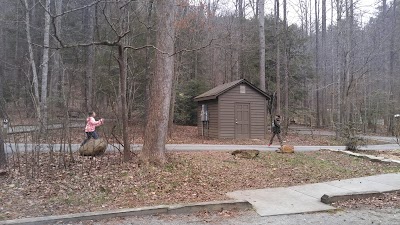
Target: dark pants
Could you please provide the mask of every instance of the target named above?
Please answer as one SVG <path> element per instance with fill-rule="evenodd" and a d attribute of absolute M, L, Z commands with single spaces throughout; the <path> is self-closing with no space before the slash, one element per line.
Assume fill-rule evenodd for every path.
<path fill-rule="evenodd" d="M 274 133 L 274 131 L 270 140 L 270 144 L 274 143 L 273 142 L 274 137 L 277 136 L 281 146 L 283 144 L 280 133 Z"/>
<path fill-rule="evenodd" d="M 98 139 L 99 137 L 97 133 L 95 132 L 97 131 L 92 131 L 94 132 L 86 132 L 86 134 L 87 138 L 85 139 L 81 145 L 82 147 L 85 143 L 86 144 L 87 141 L 92 138 L 94 139 Z"/>

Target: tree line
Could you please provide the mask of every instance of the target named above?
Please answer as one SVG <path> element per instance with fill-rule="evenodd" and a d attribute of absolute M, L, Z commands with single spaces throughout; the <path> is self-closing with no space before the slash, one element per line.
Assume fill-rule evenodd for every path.
<path fill-rule="evenodd" d="M 115 118 L 123 136 L 124 158 L 129 160 L 129 121 L 145 121 L 145 142 L 142 154 L 143 160 L 157 163 L 165 161 L 164 150 L 165 141 L 173 122 L 192 125 L 196 123 L 196 106 L 192 98 L 215 86 L 235 80 L 245 78 L 273 96 L 271 114 L 282 114 L 287 128 L 291 120 L 317 127 L 328 127 L 336 130 L 339 137 L 348 124 L 364 132 L 384 130 L 391 133 L 394 128 L 393 114 L 399 111 L 398 53 L 399 42 L 398 12 L 397 1 L 379 1 L 376 14 L 367 21 L 363 21 L 359 2 L 352 0 L 298 0 L 293 3 L 300 19 L 297 23 L 289 24 L 288 18 L 293 18 L 294 12 L 288 12 L 288 2 L 284 0 L 233 0 L 231 9 L 224 9 L 221 0 L 192 1 L 188 0 L 129 0 L 115 1 L 93 0 L 89 1 L 67 0 L 0 0 L 0 117 L 36 118 L 44 134 L 48 124 L 63 118 L 67 120 L 77 115 L 82 118 L 84 112 L 95 110 L 108 117 Z"/>

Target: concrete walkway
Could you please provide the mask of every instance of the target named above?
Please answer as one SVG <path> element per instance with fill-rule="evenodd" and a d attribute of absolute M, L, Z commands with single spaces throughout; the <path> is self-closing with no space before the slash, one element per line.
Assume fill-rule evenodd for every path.
<path fill-rule="evenodd" d="M 400 173 L 396 173 L 392 174 L 387 174 L 351 179 L 303 185 L 283 188 L 272 188 L 253 190 L 238 191 L 227 193 L 229 197 L 239 200 L 245 200 L 252 204 L 255 209 L 260 216 L 266 216 L 292 214 L 334 210 L 335 208 L 321 202 L 321 197 L 326 194 L 329 195 L 356 195 L 378 192 L 380 193 L 400 190 Z"/>

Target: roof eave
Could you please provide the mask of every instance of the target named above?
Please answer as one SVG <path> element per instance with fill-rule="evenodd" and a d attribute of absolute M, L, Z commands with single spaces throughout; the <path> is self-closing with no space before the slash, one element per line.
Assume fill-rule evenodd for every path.
<path fill-rule="evenodd" d="M 216 99 L 217 96 L 213 95 L 215 96 L 211 96 L 203 97 L 196 98 L 193 100 L 197 102 L 211 100 Z"/>

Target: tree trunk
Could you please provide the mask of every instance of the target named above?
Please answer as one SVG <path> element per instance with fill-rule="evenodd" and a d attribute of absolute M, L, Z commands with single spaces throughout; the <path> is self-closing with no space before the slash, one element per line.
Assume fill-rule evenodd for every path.
<path fill-rule="evenodd" d="M 286 135 L 288 130 L 289 124 L 289 66 L 288 45 L 287 36 L 288 38 L 288 34 L 287 13 L 287 0 L 283 0 L 283 5 L 284 21 L 283 19 L 284 27 L 284 38 L 283 42 L 284 50 L 284 69 L 285 75 L 284 79 L 285 99 L 284 122 L 284 132 Z"/>
<path fill-rule="evenodd" d="M 394 85 L 395 79 L 394 75 L 395 59 L 396 51 L 395 47 L 396 27 L 397 18 L 396 17 L 396 7 L 397 1 L 393 0 L 393 12 L 391 22 L 390 46 L 389 57 L 389 103 L 390 105 L 394 104 Z M 393 116 L 395 112 L 394 111 L 393 107 L 389 107 L 388 117 L 389 121 L 388 128 L 388 133 L 390 133 L 393 137 L 394 133 L 394 125 Z"/>
<path fill-rule="evenodd" d="M 40 96 L 39 95 L 39 82 L 37 73 L 36 66 L 33 49 L 32 44 L 30 29 L 31 26 L 30 21 L 30 8 L 28 2 L 28 0 L 24 0 L 25 12 L 25 19 L 26 33 L 28 45 L 29 57 L 30 67 L 31 65 L 33 80 L 32 78 L 33 88 L 33 92 L 34 96 L 33 97 L 33 101 L 36 111 L 37 115 L 36 115 L 39 121 L 41 120 L 41 111 L 39 105 Z"/>
<path fill-rule="evenodd" d="M 327 60 L 327 56 L 326 39 L 326 31 L 327 33 L 326 26 L 326 0 L 322 0 L 322 36 L 321 45 L 322 43 L 321 49 L 322 57 L 321 55 L 322 61 L 322 72 L 321 74 L 323 82 L 323 87 L 321 91 L 321 98 L 322 102 L 321 103 L 321 107 L 323 110 L 321 113 L 321 125 L 324 126 L 327 124 L 327 107 L 329 100 L 327 94 L 326 96 L 327 90 Z"/>
<path fill-rule="evenodd" d="M 264 16 L 265 0 L 259 0 L 258 3 L 258 8 L 259 16 L 258 14 L 259 28 L 259 50 L 260 58 L 259 69 L 259 73 L 260 89 L 264 91 L 266 91 L 266 87 L 265 68 L 265 51 L 266 47 L 265 40 L 265 20 Z"/>
<path fill-rule="evenodd" d="M 279 8 L 280 10 L 279 0 L 275 0 L 275 31 L 276 51 L 276 108 L 275 113 L 276 115 L 280 115 L 281 111 L 281 85 L 280 66 L 280 34 L 279 15 Z"/>
<path fill-rule="evenodd" d="M 60 49 L 56 49 L 55 51 L 54 49 L 54 60 L 53 67 L 50 80 L 50 97 L 56 100 L 57 107 L 61 106 L 63 104 L 60 104 L 61 98 L 61 78 L 62 74 L 61 67 L 62 64 L 61 51 Z M 55 6 L 56 14 L 59 15 L 62 13 L 62 8 L 63 0 L 56 0 L 55 2 Z M 55 25 L 57 30 L 57 35 L 61 35 L 61 17 L 56 17 L 58 18 L 54 18 Z M 59 44 L 58 47 L 60 47 Z"/>
<path fill-rule="evenodd" d="M 315 39 L 316 40 L 315 47 L 315 66 L 316 86 L 316 126 L 319 127 L 321 126 L 321 122 L 320 120 L 321 116 L 320 97 L 320 83 L 319 64 L 319 4 L 319 0 L 315 0 L 315 8 L 314 6 L 315 12 Z"/>
<path fill-rule="evenodd" d="M 93 110 L 93 80 L 94 58 L 95 60 L 94 50 L 95 46 L 93 45 L 89 45 L 91 46 L 86 47 L 86 58 L 85 81 L 85 99 L 87 113 L 88 112 Z M 87 39 L 88 37 L 89 42 L 93 42 L 94 36 L 94 8 L 92 7 L 88 7 L 86 8 L 85 9 L 85 17 L 86 17 L 85 21 L 84 30 L 89 33 Z"/>
<path fill-rule="evenodd" d="M 341 27 L 339 26 L 341 19 L 341 6 L 340 4 L 341 0 L 336 0 L 337 14 L 336 23 L 337 21 L 336 36 L 336 50 L 337 54 L 336 56 L 337 72 L 336 70 L 337 78 L 337 109 L 336 130 L 336 136 L 337 140 L 341 135 L 342 131 L 342 101 L 342 86 L 341 71 L 340 60 L 341 62 L 340 51 L 340 31 Z"/>
<path fill-rule="evenodd" d="M 174 27 L 175 15 L 175 0 L 166 1 L 164 0 L 156 0 L 157 24 L 158 25 L 156 41 L 156 46 L 158 49 L 156 52 L 156 66 L 155 73 L 152 80 L 151 87 L 151 92 L 147 122 L 145 132 L 143 149 L 141 153 L 141 159 L 145 162 L 157 164 L 165 162 L 165 146 L 168 130 L 168 122 L 170 110 L 171 93 L 174 70 L 174 58 L 173 54 L 174 50 L 174 41 L 175 31 Z"/>
<path fill-rule="evenodd" d="M 127 93 L 127 59 L 126 50 L 123 45 L 119 45 L 118 48 L 118 58 L 120 77 L 120 111 L 122 120 L 122 124 L 123 142 L 124 146 L 123 155 L 123 159 L 125 162 L 129 161 L 130 157 L 130 145 L 128 131 L 128 124 L 127 101 L 127 97 L 126 99 Z"/>
<path fill-rule="evenodd" d="M 41 100 L 40 104 L 41 114 L 41 128 L 44 129 L 43 131 L 47 130 L 47 107 L 48 109 L 47 100 L 47 91 L 48 87 L 47 82 L 48 82 L 49 60 L 49 51 L 50 23 L 50 0 L 46 0 L 45 7 L 46 8 L 45 12 L 44 33 L 44 38 L 43 47 L 44 45 L 42 60 L 43 61 L 42 66 L 43 64 L 42 71 L 41 93 Z"/>
<path fill-rule="evenodd" d="M 237 66 L 238 64 L 237 73 L 237 78 L 240 79 L 244 78 L 244 74 L 243 53 L 243 49 L 244 31 L 245 13 L 245 9 L 244 0 L 237 0 L 237 1 L 239 4 L 239 32 L 238 55 L 238 59 Z"/>
<path fill-rule="evenodd" d="M 146 48 L 145 63 L 145 77 L 146 75 L 145 84 L 145 111 L 144 115 L 146 120 L 149 110 L 149 106 L 150 92 L 151 78 L 150 55 L 151 51 L 150 48 Z M 146 45 L 150 45 L 151 43 L 151 32 L 152 28 L 151 24 L 151 20 L 154 0 L 149 0 L 148 5 L 149 3 L 147 10 L 147 22 L 146 41 Z"/>

